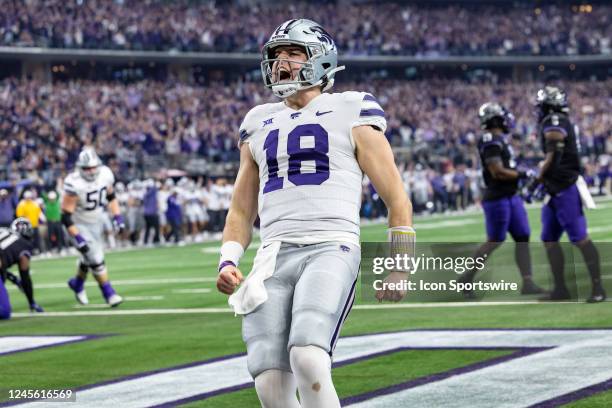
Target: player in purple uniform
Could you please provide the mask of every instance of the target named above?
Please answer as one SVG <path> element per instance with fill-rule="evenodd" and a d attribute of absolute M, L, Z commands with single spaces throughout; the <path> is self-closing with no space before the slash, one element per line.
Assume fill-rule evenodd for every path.
<path fill-rule="evenodd" d="M 571 298 L 564 281 L 564 256 L 559 241 L 563 231 L 567 233 L 570 241 L 579 248 L 589 271 L 592 282 L 592 295 L 587 299 L 588 303 L 602 302 L 607 298 L 601 282 L 599 253 L 587 233 L 587 226 L 580 195 L 576 183 L 580 175 L 580 146 L 576 128 L 569 119 L 569 108 L 565 92 L 556 87 L 548 86 L 537 92 L 537 104 L 539 111 L 538 135 L 546 158 L 540 164 L 540 180 L 550 196 L 550 200 L 543 206 L 541 215 L 542 225 L 541 239 L 545 244 L 554 279 L 554 289 L 547 300 L 563 300 Z"/>
<path fill-rule="evenodd" d="M 481 127 L 484 131 L 478 143 L 479 154 L 482 162 L 483 176 L 486 185 L 482 201 L 486 224 L 487 240 L 478 250 L 475 257 L 487 257 L 505 241 L 508 231 L 516 243 L 515 250 L 515 258 L 523 281 L 521 294 L 537 294 L 545 292 L 533 282 L 530 255 L 528 245 L 530 234 L 530 229 L 527 215 L 522 199 L 517 193 L 519 180 L 530 178 L 529 172 L 517 169 L 514 161 L 512 149 L 506 140 L 513 123 L 513 117 L 504 107 L 497 103 L 488 102 L 481 106 L 478 113 Z M 473 269 L 460 276 L 461 282 L 472 282 L 477 271 Z M 474 298 L 473 291 L 464 291 L 465 297 Z"/>

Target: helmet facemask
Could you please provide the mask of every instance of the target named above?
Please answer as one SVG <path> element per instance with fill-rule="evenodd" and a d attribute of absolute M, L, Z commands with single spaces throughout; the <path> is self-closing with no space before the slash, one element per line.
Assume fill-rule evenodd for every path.
<path fill-rule="evenodd" d="M 300 90 L 311 88 L 322 84 L 323 80 L 314 81 L 314 71 L 313 60 L 317 55 L 321 55 L 323 51 L 318 44 L 312 44 L 308 45 L 300 43 L 282 43 L 263 48 L 264 59 L 261 64 L 261 68 L 265 83 L 267 87 L 271 88 L 275 95 L 282 98 L 288 97 Z M 300 47 L 307 57 L 307 61 L 300 61 L 284 58 L 275 58 L 274 53 L 275 49 L 283 46 L 293 46 Z M 294 74 L 296 65 L 300 66 L 295 75 Z M 289 78 L 283 77 L 289 73 Z M 290 70 L 287 70 L 287 65 L 289 65 Z"/>
<path fill-rule="evenodd" d="M 92 167 L 81 167 L 80 166 L 79 171 L 83 179 L 87 181 L 94 181 L 97 177 L 99 173 L 100 169 L 99 166 L 94 166 Z"/>

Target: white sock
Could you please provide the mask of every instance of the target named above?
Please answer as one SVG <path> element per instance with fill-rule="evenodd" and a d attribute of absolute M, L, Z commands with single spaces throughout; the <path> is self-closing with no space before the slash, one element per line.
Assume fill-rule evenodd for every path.
<path fill-rule="evenodd" d="M 300 408 L 296 393 L 297 387 L 295 379 L 292 373 L 285 371 L 273 369 L 267 370 L 260 374 L 255 379 L 255 387 L 262 406 L 264 408 Z"/>
<path fill-rule="evenodd" d="M 329 354 L 324 350 L 316 346 L 307 346 L 299 347 L 293 346 L 290 351 L 290 362 L 292 370 L 297 381 L 301 403 L 303 408 L 340 408 L 340 403 L 331 376 L 331 360 Z"/>

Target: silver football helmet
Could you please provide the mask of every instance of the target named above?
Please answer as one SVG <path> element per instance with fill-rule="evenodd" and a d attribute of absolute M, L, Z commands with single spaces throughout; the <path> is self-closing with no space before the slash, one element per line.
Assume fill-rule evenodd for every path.
<path fill-rule="evenodd" d="M 88 181 L 92 181 L 96 179 L 99 173 L 102 163 L 100 159 L 95 151 L 92 147 L 84 147 L 80 153 L 77 160 L 76 165 L 81 175 L 84 179 Z"/>
<path fill-rule="evenodd" d="M 547 86 L 537 91 L 536 97 L 536 105 L 546 114 L 550 111 L 569 113 L 569 107 L 566 93 L 560 88 L 553 86 Z"/>
<path fill-rule="evenodd" d="M 336 46 L 331 36 L 316 22 L 306 19 L 293 19 L 285 22 L 275 29 L 267 43 L 262 47 L 262 54 L 263 60 L 261 64 L 262 75 L 265 86 L 272 89 L 273 93 L 280 98 L 286 98 L 301 90 L 319 86 L 323 87 L 322 91 L 326 91 L 333 86 L 335 73 L 344 69 L 344 66 L 338 67 L 337 62 L 338 55 Z M 302 47 L 307 55 L 307 60 L 303 62 L 276 58 L 274 51 L 278 46 L 290 46 L 292 45 Z M 297 77 L 281 80 L 280 67 L 280 61 L 286 61 L 292 64 L 302 64 Z"/>

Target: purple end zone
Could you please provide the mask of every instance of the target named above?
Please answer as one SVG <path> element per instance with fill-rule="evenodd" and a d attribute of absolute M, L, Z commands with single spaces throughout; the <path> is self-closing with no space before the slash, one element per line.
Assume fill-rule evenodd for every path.
<path fill-rule="evenodd" d="M 0 357 L 3 356 L 42 349 L 46 348 L 63 346 L 64 345 L 77 343 L 112 336 L 110 335 L 83 335 L 73 334 L 69 335 L 65 334 L 59 335 L 27 335 L 22 335 L 0 336 L 0 338 L 15 337 L 48 337 L 55 336 L 59 337 L 66 336 L 82 336 L 82 338 L 78 339 L 61 342 L 45 345 L 22 349 L 13 351 L 5 352 L 0 352 Z"/>

